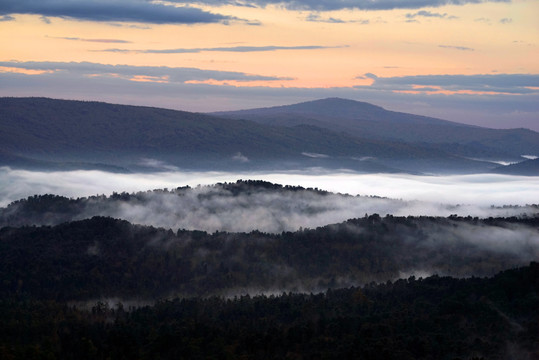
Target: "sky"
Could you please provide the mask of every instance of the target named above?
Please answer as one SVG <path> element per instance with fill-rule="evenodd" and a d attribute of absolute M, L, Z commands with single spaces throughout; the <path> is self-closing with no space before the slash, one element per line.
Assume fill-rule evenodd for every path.
<path fill-rule="evenodd" d="M 190 111 L 207 112 L 289 104 L 329 97 L 339 97 L 368 102 L 393 110 L 437 117 L 448 120 L 496 128 L 524 127 L 539 131 L 539 0 L 263 0 L 199 1 L 95 0 L 1 0 L 0 6 L 0 96 L 38 96 L 162 107 Z"/>

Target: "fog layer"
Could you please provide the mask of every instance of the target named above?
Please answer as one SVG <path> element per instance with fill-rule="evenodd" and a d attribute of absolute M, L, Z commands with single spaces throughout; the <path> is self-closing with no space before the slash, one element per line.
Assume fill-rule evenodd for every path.
<path fill-rule="evenodd" d="M 83 219 L 99 215 L 128 220 L 132 223 L 150 225 L 176 230 L 180 229 L 212 231 L 246 232 L 254 230 L 273 233 L 316 227 L 373 214 L 403 216 L 448 216 L 453 214 L 478 217 L 503 217 L 535 214 L 539 210 L 533 206 L 491 207 L 501 199 L 510 204 L 524 204 L 539 198 L 532 195 L 539 190 L 538 184 L 531 181 L 524 186 L 523 179 L 504 176 L 486 177 L 455 177 L 453 184 L 448 178 L 362 175 L 344 173 L 336 175 L 276 174 L 257 175 L 287 183 L 307 185 L 318 183 L 319 188 L 332 189 L 357 194 L 359 188 L 385 190 L 389 195 L 402 198 L 395 199 L 372 196 L 357 196 L 260 185 L 238 186 L 226 185 L 198 186 L 191 188 L 175 189 L 180 185 L 214 182 L 218 180 L 232 180 L 245 174 L 203 173 L 169 173 L 126 175 L 92 172 L 36 173 L 32 172 L 10 171 L 4 169 L 3 180 L 7 186 L 2 188 L 2 202 L 7 203 L 11 199 L 19 198 L 29 194 L 50 193 L 71 196 L 78 196 L 105 193 L 116 190 L 120 192 L 168 186 L 170 190 L 144 191 L 128 196 L 93 196 L 82 201 L 62 205 L 52 202 L 48 208 L 43 209 L 43 200 L 38 212 L 22 208 L 24 204 L 12 205 L 0 213 L 0 226 L 9 225 L 41 224 L 52 225 L 67 221 Z M 479 198 L 476 203 L 458 203 L 473 196 Z M 416 196 L 424 200 L 411 200 Z M 372 194 L 386 195 L 380 192 Z M 480 190 L 479 195 L 473 193 Z"/>
<path fill-rule="evenodd" d="M 451 204 L 469 204 L 485 206 L 496 205 L 523 205 L 536 202 L 539 197 L 539 177 L 487 174 L 440 176 L 418 176 L 403 174 L 362 174 L 348 171 L 332 172 L 320 169 L 298 172 L 248 172 L 238 173 L 216 172 L 184 172 L 180 171 L 130 174 L 111 173 L 100 171 L 85 171 L 47 172 L 20 170 L 14 170 L 7 167 L 0 167 L 0 206 L 4 206 L 12 201 L 35 194 L 53 193 L 70 197 L 75 197 L 126 191 L 128 192 L 169 187 L 205 185 L 220 182 L 231 182 L 241 179 L 260 179 L 275 183 L 317 188 L 333 192 L 355 195 L 372 195 L 399 199 Z"/>

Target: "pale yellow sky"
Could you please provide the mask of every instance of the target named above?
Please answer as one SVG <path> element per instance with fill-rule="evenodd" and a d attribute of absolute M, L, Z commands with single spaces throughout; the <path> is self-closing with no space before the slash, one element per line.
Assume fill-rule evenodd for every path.
<path fill-rule="evenodd" d="M 382 77 L 419 75 L 513 73 L 539 73 L 539 31 L 538 27 L 539 1 L 519 1 L 510 3 L 487 3 L 433 8 L 375 11 L 345 10 L 317 13 L 320 19 L 337 19 L 360 22 L 336 23 L 306 21 L 310 11 L 292 11 L 272 6 L 264 8 L 232 7 L 201 7 L 212 12 L 260 22 L 259 26 L 248 25 L 239 21 L 232 21 L 229 25 L 215 24 L 180 25 L 176 24 L 116 24 L 49 17 L 49 24 L 42 20 L 39 15 L 13 15 L 16 20 L 0 22 L 2 59 L 22 61 L 87 62 L 144 66 L 193 67 L 204 69 L 234 71 L 295 79 L 278 82 L 272 86 L 319 87 L 352 86 L 359 82 L 354 77 L 370 72 Z M 202 51 L 198 53 L 160 54 L 101 52 L 106 49 L 147 50 L 232 47 L 237 46 L 323 46 L 327 49 L 237 52 Z M 406 14 L 415 14 L 423 10 L 443 17 L 418 16 L 408 19 Z M 88 40 L 122 40 L 130 43 L 97 42 L 65 39 L 66 37 Z"/>

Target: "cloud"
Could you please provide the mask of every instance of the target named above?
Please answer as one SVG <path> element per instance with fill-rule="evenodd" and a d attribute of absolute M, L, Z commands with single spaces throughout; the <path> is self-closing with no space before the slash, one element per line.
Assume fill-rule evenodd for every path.
<path fill-rule="evenodd" d="M 184 83 L 188 81 L 202 81 L 211 79 L 216 80 L 253 81 L 263 81 L 286 80 L 288 79 L 270 76 L 253 75 L 237 72 L 210 70 L 204 70 L 196 68 L 188 68 L 180 67 L 176 68 L 163 66 L 159 67 L 143 66 L 117 65 L 110 65 L 87 62 L 72 62 L 68 63 L 64 62 L 0 62 L 0 67 L 13 68 L 28 70 L 37 70 L 51 72 L 62 76 L 93 77 L 101 77 L 135 81 L 143 78 L 149 81 L 153 79 L 157 82 L 176 83 Z"/>
<path fill-rule="evenodd" d="M 428 75 L 393 77 L 386 77 L 388 78 L 377 77 L 372 74 L 365 74 L 365 76 L 374 79 L 373 88 L 382 88 L 405 91 L 408 90 L 412 91 L 417 89 L 418 86 L 435 88 L 439 91 L 454 91 L 452 92 L 465 91 L 494 94 L 496 93 L 513 94 L 537 94 L 539 86 L 539 74 L 520 74 L 466 75 Z"/>
<path fill-rule="evenodd" d="M 415 13 L 409 13 L 404 16 L 409 19 L 414 19 L 418 17 L 438 18 L 449 19 L 456 19 L 459 17 L 449 15 L 446 13 L 441 14 L 439 13 L 435 13 L 428 11 L 422 10 Z"/>
<path fill-rule="evenodd" d="M 264 7 L 270 5 L 277 5 L 292 10 L 302 10 L 329 11 L 347 9 L 372 10 L 413 9 L 428 7 L 437 7 L 449 5 L 455 5 L 476 4 L 492 2 L 510 2 L 510 0 L 416 0 L 412 1 L 392 0 L 295 0 L 249 0 L 239 1 L 203 0 L 190 1 L 174 0 L 172 1 L 185 4 L 194 3 L 216 6 L 235 4 L 241 3 L 249 6 Z"/>
<path fill-rule="evenodd" d="M 0 22 L 10 21 L 14 21 L 16 19 L 12 16 L 8 15 L 2 15 L 4 16 L 0 16 Z"/>
<path fill-rule="evenodd" d="M 510 18 L 503 18 L 498 21 L 502 24 L 505 24 L 512 23 L 513 20 Z"/>
<path fill-rule="evenodd" d="M 152 49 L 140 50 L 118 49 L 109 49 L 99 50 L 104 52 L 127 53 L 140 53 L 163 54 L 199 53 L 204 52 L 238 52 L 242 53 L 253 52 L 265 52 L 287 50 L 314 50 L 336 48 L 345 47 L 343 46 L 329 46 L 307 45 L 305 46 L 244 46 L 226 47 L 204 48 L 188 48 L 166 49 Z"/>
<path fill-rule="evenodd" d="M 475 22 L 481 22 L 489 24 L 490 23 L 490 19 L 483 17 L 479 18 L 474 19 Z"/>
<path fill-rule="evenodd" d="M 143 158 L 136 164 L 138 165 L 149 169 L 152 171 L 177 171 L 181 170 L 178 167 L 168 164 L 165 162 L 160 160 L 148 158 Z"/>
<path fill-rule="evenodd" d="M 244 156 L 241 152 L 237 152 L 232 158 L 233 160 L 238 162 L 243 163 L 249 162 L 249 161 L 248 157 Z"/>
<path fill-rule="evenodd" d="M 158 24 L 186 24 L 223 22 L 237 19 L 232 17 L 208 12 L 197 8 L 186 6 L 180 7 L 163 5 L 159 3 L 142 0 L 95 0 L 91 1 L 79 0 L 64 1 L 60 0 L 2 0 L 0 4 L 0 15 L 25 14 L 41 15 L 42 18 L 57 17 L 88 21 L 109 22 L 134 22 Z"/>
<path fill-rule="evenodd" d="M 108 22 L 107 25 L 117 27 L 129 28 L 134 29 L 146 30 L 151 29 L 151 27 L 147 25 L 141 24 L 136 24 L 120 23 Z"/>
<path fill-rule="evenodd" d="M 442 45 L 441 45 L 438 46 L 442 48 L 453 49 L 463 51 L 475 51 L 475 49 L 467 47 L 461 46 Z"/>
<path fill-rule="evenodd" d="M 370 23 L 370 20 L 366 19 L 352 20 L 345 20 L 337 18 L 330 17 L 328 18 L 323 18 L 319 15 L 321 14 L 314 13 L 310 13 L 305 19 L 305 20 L 310 22 L 329 23 L 335 24 L 350 23 L 355 23 L 359 24 L 366 25 Z"/>
<path fill-rule="evenodd" d="M 46 24 L 51 24 L 51 20 L 47 17 L 46 16 L 42 16 L 41 15 L 40 20 Z"/>
<path fill-rule="evenodd" d="M 336 23 L 345 23 L 345 21 L 341 19 L 337 19 L 332 17 L 326 19 L 322 19 L 320 16 L 320 14 L 314 13 L 310 13 L 305 19 L 306 21 L 313 22 L 317 22 Z"/>
<path fill-rule="evenodd" d="M 116 39 L 90 39 L 86 38 L 70 37 L 49 37 L 51 38 L 64 40 L 77 41 L 86 42 L 107 43 L 123 43 L 128 44 L 126 43 L 131 43 L 133 42 L 124 40 Z"/>
<path fill-rule="evenodd" d="M 363 75 L 359 75 L 354 78 L 357 79 L 364 80 L 369 79 L 376 80 L 378 78 L 375 74 L 371 73 L 367 73 Z"/>
<path fill-rule="evenodd" d="M 329 158 L 329 156 L 325 154 L 316 153 L 306 152 L 302 152 L 302 155 L 313 158 Z"/>

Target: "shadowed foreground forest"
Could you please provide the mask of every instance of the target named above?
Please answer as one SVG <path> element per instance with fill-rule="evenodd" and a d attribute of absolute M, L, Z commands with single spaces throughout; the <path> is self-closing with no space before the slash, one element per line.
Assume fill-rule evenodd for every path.
<path fill-rule="evenodd" d="M 3 227 L 0 231 L 0 251 L 2 258 L 0 265 L 0 293 L 5 296 L 13 295 L 62 301 L 97 299 L 110 297 L 152 299 L 176 296 L 224 296 L 247 293 L 294 291 L 307 292 L 393 280 L 412 275 L 490 276 L 505 269 L 524 265 L 539 258 L 537 232 L 539 217 L 478 219 L 470 218 L 399 217 L 387 216 L 383 218 L 375 214 L 333 225 L 278 234 L 269 234 L 258 232 L 240 233 L 169 230 L 132 224 L 124 220 L 99 217 L 50 226 Z"/>
<path fill-rule="evenodd" d="M 46 194 L 15 202 L 0 212 L 5 225 L 0 232 L 0 359 L 310 359 L 535 359 L 539 357 L 539 244 L 538 239 L 539 217 L 533 214 L 507 217 L 409 217 L 369 215 L 311 229 L 278 232 L 238 232 L 171 229 L 140 225 L 105 216 L 74 220 L 93 199 L 69 199 Z M 239 196 L 255 186 L 305 195 L 331 196 L 323 192 L 263 183 L 228 184 L 227 196 Z M 141 195 L 117 194 L 92 203 L 95 210 L 107 202 L 138 201 Z M 216 199 L 212 189 L 197 195 L 197 199 Z M 317 213 L 320 209 L 307 207 L 300 211 Z"/>
<path fill-rule="evenodd" d="M 242 296 L 229 299 L 214 297 L 165 300 L 152 305 L 128 309 L 121 302 L 109 307 L 109 303 L 97 302 L 90 308 L 83 309 L 56 301 L 4 298 L 0 301 L 0 359 L 238 359 L 477 359 L 536 359 L 539 354 L 537 342 L 539 331 L 539 263 L 532 263 L 526 267 L 505 271 L 491 278 L 458 279 L 434 276 L 423 279 L 409 278 L 383 284 L 332 290 L 319 294 L 284 294 L 276 296 Z"/>

